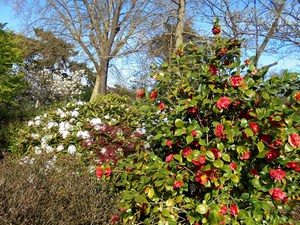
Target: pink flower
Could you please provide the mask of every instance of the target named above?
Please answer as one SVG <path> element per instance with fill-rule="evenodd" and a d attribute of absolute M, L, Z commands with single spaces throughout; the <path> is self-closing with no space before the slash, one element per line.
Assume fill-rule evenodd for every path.
<path fill-rule="evenodd" d="M 300 92 L 296 92 L 298 93 L 294 94 L 293 99 L 296 101 L 300 100 Z"/>
<path fill-rule="evenodd" d="M 215 132 L 215 133 L 217 137 L 226 138 L 226 135 L 222 132 L 224 132 L 224 126 L 219 124 L 220 125 L 217 125 Z"/>
<path fill-rule="evenodd" d="M 96 169 L 96 172 L 95 170 L 97 178 L 101 178 L 103 174 L 102 169 L 99 165 Z"/>
<path fill-rule="evenodd" d="M 253 122 L 249 122 L 249 125 L 251 129 L 255 135 L 258 134 L 259 130 L 258 124 Z"/>
<path fill-rule="evenodd" d="M 168 162 L 168 163 L 173 160 L 174 156 L 175 155 L 171 154 L 166 157 L 166 162 Z"/>
<path fill-rule="evenodd" d="M 165 104 L 164 103 L 160 103 L 159 106 L 160 110 L 163 111 L 165 107 Z"/>
<path fill-rule="evenodd" d="M 166 143 L 167 146 L 170 147 L 172 146 L 172 141 L 171 140 L 167 140 Z"/>
<path fill-rule="evenodd" d="M 249 151 L 245 153 L 244 154 L 244 155 L 239 158 L 242 160 L 246 160 L 250 158 L 250 151 Z"/>
<path fill-rule="evenodd" d="M 222 206 L 220 209 L 220 210 L 219 214 L 223 214 L 222 215 L 226 214 L 228 209 L 227 206 Z"/>
<path fill-rule="evenodd" d="M 119 221 L 120 219 L 121 218 L 117 215 L 113 216 L 113 218 L 111 220 L 112 223 L 115 223 Z"/>
<path fill-rule="evenodd" d="M 197 131 L 193 130 L 192 129 L 191 134 L 194 138 L 195 137 L 197 136 Z"/>
<path fill-rule="evenodd" d="M 205 164 L 206 160 L 205 156 L 201 155 L 198 160 L 194 159 L 193 158 L 192 162 L 195 166 L 199 166 Z"/>
<path fill-rule="evenodd" d="M 185 147 L 187 148 L 183 149 L 182 155 L 184 155 L 182 156 L 186 158 L 188 154 L 192 153 L 192 149 L 189 147 Z"/>
<path fill-rule="evenodd" d="M 270 190 L 270 193 L 274 200 L 278 201 L 283 200 L 285 200 L 283 199 L 287 196 L 285 194 L 281 189 L 277 188 L 274 188 Z"/>
<path fill-rule="evenodd" d="M 212 33 L 215 35 L 219 34 L 221 32 L 221 28 L 217 26 L 214 26 L 212 29 Z"/>
<path fill-rule="evenodd" d="M 295 169 L 299 167 L 299 163 L 297 162 L 290 162 L 286 164 L 286 167 L 289 169 Z"/>
<path fill-rule="evenodd" d="M 280 169 L 276 169 L 274 170 L 270 170 L 269 173 L 272 179 L 280 181 L 281 180 L 286 176 L 286 173 Z"/>
<path fill-rule="evenodd" d="M 234 216 L 236 216 L 238 214 L 239 210 L 236 204 L 231 204 L 230 207 L 230 214 Z"/>
<path fill-rule="evenodd" d="M 107 177 L 111 175 L 112 170 L 109 168 L 105 168 L 105 176 Z"/>
<path fill-rule="evenodd" d="M 295 134 L 290 134 L 288 138 L 288 141 L 290 145 L 294 148 L 298 148 L 296 147 L 300 146 L 300 138 L 298 134 L 299 133 L 293 133 Z"/>
<path fill-rule="evenodd" d="M 224 97 L 220 98 L 217 102 L 217 108 L 221 110 L 223 109 L 227 109 L 229 107 L 230 103 L 230 99 L 227 97 Z"/>
<path fill-rule="evenodd" d="M 143 90 L 141 90 L 137 92 L 137 98 L 141 98 L 145 93 L 145 91 Z"/>
<path fill-rule="evenodd" d="M 242 86 L 244 85 L 243 80 L 244 82 L 244 78 L 242 76 L 238 75 L 231 77 L 231 83 L 233 87 L 237 87 Z"/>
<path fill-rule="evenodd" d="M 198 172 L 195 177 L 195 181 L 203 185 L 208 181 L 208 176 L 204 173 Z"/>
<path fill-rule="evenodd" d="M 157 92 L 155 91 L 153 91 L 150 96 L 150 99 L 153 100 L 156 98 L 157 94 Z"/>
<path fill-rule="evenodd" d="M 236 170 L 236 166 L 238 166 L 234 163 L 232 162 L 230 163 L 230 167 L 232 170 Z"/>
<path fill-rule="evenodd" d="M 174 189 L 178 189 L 183 186 L 184 182 L 182 181 L 175 181 L 173 185 Z"/>
<path fill-rule="evenodd" d="M 211 75 L 217 75 L 218 70 L 217 69 L 214 65 L 210 65 L 209 71 L 211 72 Z"/>

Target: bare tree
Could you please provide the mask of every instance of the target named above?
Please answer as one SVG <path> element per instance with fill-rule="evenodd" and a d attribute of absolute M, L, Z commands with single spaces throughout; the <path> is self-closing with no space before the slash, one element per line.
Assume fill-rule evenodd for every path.
<path fill-rule="evenodd" d="M 85 54 L 93 65 L 97 73 L 95 84 L 92 94 L 91 101 L 99 94 L 103 95 L 107 93 L 107 78 L 109 66 L 112 60 L 137 51 L 143 46 L 146 41 L 148 31 L 152 26 L 150 21 L 155 21 L 155 14 L 153 14 L 153 5 L 151 1 L 137 0 L 48 0 L 40 1 L 36 0 L 35 6 L 39 15 L 35 15 L 38 20 L 33 24 L 35 27 L 40 25 L 49 29 L 62 36 L 67 37 L 76 43 Z"/>
<path fill-rule="evenodd" d="M 256 56 L 255 64 L 257 64 L 263 53 L 267 53 L 276 54 L 284 52 L 289 54 L 294 51 L 299 51 L 300 43 L 300 33 L 299 28 L 300 16 L 299 18 L 300 4 L 298 0 L 242 0 L 231 1 L 227 0 L 204 0 L 200 1 L 194 0 L 193 11 L 210 23 L 217 17 L 220 18 L 220 22 L 223 23 L 223 35 L 233 39 L 245 39 L 244 47 L 249 50 L 254 51 Z M 288 48 L 292 45 L 292 49 Z"/>

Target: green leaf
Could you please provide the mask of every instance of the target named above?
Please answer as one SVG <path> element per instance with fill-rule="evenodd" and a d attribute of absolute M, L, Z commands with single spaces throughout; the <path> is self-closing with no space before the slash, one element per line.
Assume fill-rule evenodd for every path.
<path fill-rule="evenodd" d="M 248 215 L 246 210 L 240 209 L 238 214 L 237 217 L 237 218 L 242 220 L 246 218 Z"/>
<path fill-rule="evenodd" d="M 221 151 L 225 150 L 224 149 L 224 144 L 221 142 L 220 141 L 217 145 L 217 148 Z"/>
<path fill-rule="evenodd" d="M 245 93 L 249 98 L 253 98 L 256 94 L 256 92 L 252 90 L 248 89 L 250 90 L 246 90 Z"/>
<path fill-rule="evenodd" d="M 174 135 L 177 136 L 181 136 L 183 134 L 183 130 L 182 129 L 179 129 L 175 130 L 175 131 Z"/>
<path fill-rule="evenodd" d="M 222 168 L 224 164 L 222 160 L 218 159 L 219 160 L 214 161 L 213 164 L 216 168 Z"/>
<path fill-rule="evenodd" d="M 150 188 L 147 194 L 149 199 L 152 199 L 154 195 L 154 189 L 152 188 Z"/>
<path fill-rule="evenodd" d="M 207 213 L 208 209 L 208 206 L 205 204 L 201 204 L 196 207 L 196 212 L 201 213 L 199 214 L 203 214 Z"/>
<path fill-rule="evenodd" d="M 193 142 L 194 138 L 192 135 L 188 135 L 186 138 L 186 139 L 187 144 L 191 144 L 189 143 Z"/>
<path fill-rule="evenodd" d="M 145 197 L 146 196 L 140 195 L 136 195 L 138 196 L 134 196 L 136 197 L 134 198 L 137 203 L 142 203 L 140 204 L 147 202 L 147 201 Z"/>
<path fill-rule="evenodd" d="M 127 200 L 132 200 L 135 196 L 135 194 L 134 194 L 129 191 L 124 191 L 122 195 L 122 199 Z"/>
<path fill-rule="evenodd" d="M 239 176 L 238 176 L 234 174 L 231 176 L 231 180 L 236 183 L 239 183 L 240 179 Z"/>
<path fill-rule="evenodd" d="M 182 162 L 182 156 L 178 154 L 175 154 L 174 156 L 174 160 L 175 158 L 178 162 Z"/>
<path fill-rule="evenodd" d="M 262 92 L 262 97 L 267 100 L 271 99 L 270 98 L 269 94 L 265 91 Z"/>
<path fill-rule="evenodd" d="M 254 135 L 253 131 L 249 128 L 247 128 L 244 130 L 245 134 L 249 137 L 252 137 Z"/>
<path fill-rule="evenodd" d="M 258 151 L 261 152 L 263 151 L 265 147 L 263 143 L 264 142 L 259 141 L 257 145 Z"/>
<path fill-rule="evenodd" d="M 285 152 L 292 152 L 294 150 L 292 146 L 290 144 L 286 143 L 284 147 Z"/>
<path fill-rule="evenodd" d="M 222 154 L 222 159 L 227 162 L 230 162 L 230 156 L 227 154 Z"/>
<path fill-rule="evenodd" d="M 268 152 L 267 150 L 263 150 L 265 151 L 261 151 L 256 157 L 257 158 L 265 158 L 265 157 Z"/>
<path fill-rule="evenodd" d="M 214 161 L 215 158 L 213 153 L 211 151 L 207 151 L 206 154 L 208 160 L 210 161 Z"/>
<path fill-rule="evenodd" d="M 178 128 L 180 128 L 184 127 L 184 122 L 180 119 L 177 118 L 175 121 L 175 126 Z"/>
<path fill-rule="evenodd" d="M 249 198 L 250 196 L 250 194 L 248 193 L 242 193 L 240 197 L 241 199 L 245 199 L 245 200 Z"/>
<path fill-rule="evenodd" d="M 160 139 L 162 136 L 162 134 L 161 133 L 157 133 L 159 134 L 155 135 L 153 139 L 156 140 Z"/>

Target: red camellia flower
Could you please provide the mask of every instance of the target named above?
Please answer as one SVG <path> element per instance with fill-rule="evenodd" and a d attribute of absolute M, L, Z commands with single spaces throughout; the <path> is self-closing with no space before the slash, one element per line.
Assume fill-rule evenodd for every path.
<path fill-rule="evenodd" d="M 230 167 L 232 170 L 236 170 L 236 164 L 232 162 L 230 163 Z"/>
<path fill-rule="evenodd" d="M 286 164 L 286 167 L 289 169 L 295 169 L 299 167 L 299 163 L 297 162 L 290 162 Z"/>
<path fill-rule="evenodd" d="M 105 168 L 105 176 L 107 177 L 111 175 L 112 170 L 109 168 Z"/>
<path fill-rule="evenodd" d="M 297 101 L 300 100 L 300 92 L 296 92 L 298 93 L 294 94 L 293 99 Z"/>
<path fill-rule="evenodd" d="M 170 147 L 172 146 L 172 141 L 171 140 L 167 140 L 166 143 L 167 146 Z"/>
<path fill-rule="evenodd" d="M 221 48 L 219 54 L 221 55 L 219 56 L 223 56 L 228 52 L 227 48 Z"/>
<path fill-rule="evenodd" d="M 270 170 L 269 173 L 272 179 L 280 181 L 281 180 L 286 176 L 286 174 L 283 170 L 279 169 L 274 169 L 276 170 Z"/>
<path fill-rule="evenodd" d="M 220 210 L 219 214 L 223 214 L 222 215 L 226 214 L 228 209 L 227 206 L 222 206 L 220 209 Z"/>
<path fill-rule="evenodd" d="M 100 166 L 96 168 L 96 174 L 97 178 L 101 178 L 103 174 L 102 169 Z"/>
<path fill-rule="evenodd" d="M 270 135 L 267 135 L 265 134 L 261 136 L 261 141 L 266 143 L 270 143 L 270 142 L 272 138 Z"/>
<path fill-rule="evenodd" d="M 198 158 L 200 159 L 193 159 L 192 162 L 195 166 L 199 166 L 203 165 L 206 161 L 206 160 L 205 156 L 202 155 Z"/>
<path fill-rule="evenodd" d="M 218 70 L 217 69 L 214 65 L 210 65 L 209 71 L 210 71 L 212 75 L 217 75 Z"/>
<path fill-rule="evenodd" d="M 186 158 L 187 155 L 191 153 L 192 153 L 192 149 L 189 147 L 185 147 L 187 148 L 183 149 L 182 155 L 184 155 L 182 156 Z"/>
<path fill-rule="evenodd" d="M 215 132 L 215 133 L 217 137 L 226 138 L 226 135 L 222 132 L 224 132 L 224 126 L 219 124 L 220 125 L 217 125 Z"/>
<path fill-rule="evenodd" d="M 258 175 L 258 173 L 257 169 L 251 168 L 250 170 L 250 174 L 254 176 L 257 175 Z"/>
<path fill-rule="evenodd" d="M 194 137 L 198 136 L 197 135 L 197 131 L 193 130 L 192 132 L 191 130 L 191 135 Z"/>
<path fill-rule="evenodd" d="M 176 53 L 177 53 L 178 56 L 182 56 L 183 55 L 183 51 L 179 49 L 178 49 Z"/>
<path fill-rule="evenodd" d="M 272 160 L 277 158 L 280 154 L 277 150 L 272 149 L 270 150 L 269 150 L 265 157 L 268 159 Z"/>
<path fill-rule="evenodd" d="M 236 88 L 236 87 L 243 86 L 244 86 L 244 82 L 243 84 L 244 79 L 243 77 L 239 75 L 234 75 L 236 76 L 231 77 L 231 82 L 232 86 Z"/>
<path fill-rule="evenodd" d="M 212 29 L 212 33 L 215 35 L 219 34 L 221 32 L 221 28 L 217 26 L 214 26 Z"/>
<path fill-rule="evenodd" d="M 159 106 L 160 110 L 163 111 L 165 107 L 165 104 L 164 103 L 160 103 Z"/>
<path fill-rule="evenodd" d="M 249 151 L 245 153 L 244 154 L 244 155 L 239 158 L 242 160 L 246 160 L 250 158 L 250 151 Z"/>
<path fill-rule="evenodd" d="M 286 197 L 285 193 L 280 189 L 278 188 L 274 188 L 270 190 L 270 193 L 274 200 L 278 201 L 282 200 Z"/>
<path fill-rule="evenodd" d="M 208 181 L 208 176 L 204 173 L 198 172 L 195 177 L 195 181 L 203 185 Z"/>
<path fill-rule="evenodd" d="M 174 189 L 178 189 L 183 186 L 184 182 L 182 181 L 177 181 L 179 180 L 175 181 L 173 185 Z"/>
<path fill-rule="evenodd" d="M 166 157 L 166 162 L 168 162 L 168 163 L 173 160 L 174 156 L 175 155 L 171 154 Z"/>
<path fill-rule="evenodd" d="M 239 210 L 236 204 L 231 204 L 230 207 L 230 214 L 234 216 L 236 216 L 238 214 Z"/>
<path fill-rule="evenodd" d="M 299 133 L 293 133 L 295 134 L 290 134 L 288 138 L 288 141 L 290 145 L 294 148 L 298 148 L 296 147 L 300 146 L 300 138 L 298 134 Z"/>
<path fill-rule="evenodd" d="M 221 153 L 217 148 L 211 148 L 210 150 L 214 155 L 215 159 L 216 159 L 220 158 L 222 154 Z"/>
<path fill-rule="evenodd" d="M 120 219 L 121 218 L 117 215 L 115 215 L 111 220 L 112 223 L 115 223 L 119 221 Z"/>
<path fill-rule="evenodd" d="M 153 91 L 150 96 L 150 99 L 153 100 L 156 98 L 157 94 L 157 92 L 155 91 Z"/>
<path fill-rule="evenodd" d="M 141 90 L 137 92 L 137 98 L 139 98 L 143 97 L 143 96 L 145 93 L 145 91 L 143 90 Z"/>
<path fill-rule="evenodd" d="M 217 108 L 221 110 L 223 109 L 227 109 L 229 107 L 230 103 L 230 99 L 227 97 L 224 97 L 220 98 L 217 102 Z"/>
<path fill-rule="evenodd" d="M 258 134 L 259 130 L 258 124 L 253 122 L 249 122 L 249 125 L 251 129 L 255 135 Z"/>

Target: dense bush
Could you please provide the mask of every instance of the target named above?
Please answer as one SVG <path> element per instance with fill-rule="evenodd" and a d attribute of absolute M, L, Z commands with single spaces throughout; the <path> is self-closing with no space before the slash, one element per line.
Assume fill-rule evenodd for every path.
<path fill-rule="evenodd" d="M 188 43 L 177 51 L 170 64 L 164 63 L 152 76 L 156 81 L 155 89 L 149 94 L 141 90 L 137 96 L 146 98 L 144 109 L 145 124 L 151 150 L 131 155 L 119 161 L 114 171 L 114 177 L 118 190 L 122 192 L 122 221 L 134 224 L 275 224 L 289 224 L 294 222 L 289 214 L 299 199 L 299 178 L 300 164 L 299 160 L 300 140 L 299 132 L 300 124 L 300 88 L 299 74 L 285 72 L 280 76 L 268 77 L 266 68 L 256 68 L 250 58 L 241 63 L 240 41 L 223 39 L 220 35 L 220 30 L 217 25 L 212 29 L 217 38 L 209 46 L 197 43 Z M 148 107 L 149 102 L 152 106 Z"/>
<path fill-rule="evenodd" d="M 101 181 L 95 177 L 94 171 L 89 171 L 81 164 L 79 159 L 74 156 L 64 155 L 56 156 L 52 154 L 45 154 L 34 157 L 24 156 L 20 159 L 5 158 L 0 164 L 0 224 L 21 224 L 25 225 L 40 224 L 68 224 L 73 225 L 78 224 L 96 224 L 100 225 L 109 224 L 116 219 L 114 216 L 118 210 L 116 206 L 117 198 L 111 191 L 110 184 Z"/>

